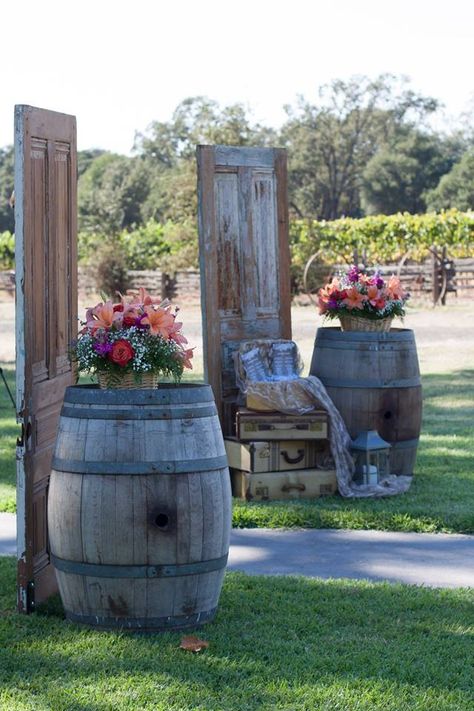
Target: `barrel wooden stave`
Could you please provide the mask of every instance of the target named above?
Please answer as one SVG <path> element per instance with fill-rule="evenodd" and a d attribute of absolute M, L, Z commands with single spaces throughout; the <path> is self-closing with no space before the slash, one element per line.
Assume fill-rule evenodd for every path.
<path fill-rule="evenodd" d="M 49 499 L 49 527 L 52 553 L 59 559 L 99 565 L 136 566 L 182 565 L 212 561 L 226 556 L 229 548 L 231 517 L 230 481 L 227 466 L 212 469 L 141 475 L 83 473 L 52 470 Z M 143 630 L 175 629 L 195 626 L 212 618 L 217 606 L 225 570 L 225 562 L 219 569 L 167 578 L 111 578 L 56 570 L 60 592 L 69 619 L 105 628 L 118 627 Z M 115 461 L 118 471 L 129 462 L 147 465 L 156 461 L 201 462 L 202 469 L 208 459 L 225 457 L 225 450 L 217 414 L 210 414 L 208 403 L 192 403 L 192 412 L 208 412 L 202 417 L 151 419 L 94 419 L 95 408 L 80 404 L 81 416 L 88 408 L 88 417 L 61 416 L 55 461 L 83 461 L 86 468 L 92 462 L 103 462 L 110 468 Z"/>
<path fill-rule="evenodd" d="M 390 465 L 393 474 L 413 475 L 421 425 L 422 405 L 421 383 L 415 342 L 413 332 L 405 329 L 393 329 L 388 333 L 345 332 L 332 328 L 321 328 L 317 333 L 310 372 L 323 382 L 331 399 L 343 418 L 352 439 L 361 431 L 376 429 L 385 440 L 391 443 Z"/>

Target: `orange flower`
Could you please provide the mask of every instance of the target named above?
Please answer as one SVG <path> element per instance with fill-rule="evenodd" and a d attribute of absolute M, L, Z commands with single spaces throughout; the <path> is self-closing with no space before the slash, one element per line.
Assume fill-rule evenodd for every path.
<path fill-rule="evenodd" d="M 174 326 L 174 316 L 170 313 L 168 309 L 158 308 L 149 305 L 145 307 L 146 316 L 142 319 L 142 323 L 150 326 L 150 333 L 161 336 L 166 339 L 169 339 Z"/>
<path fill-rule="evenodd" d="M 122 298 L 123 302 L 127 301 L 127 303 L 135 305 L 147 306 L 158 305 L 163 308 L 167 307 L 170 303 L 168 299 L 162 300 L 158 297 L 153 297 L 147 292 L 145 288 L 139 287 L 138 294 L 132 291 L 127 292 L 127 296 Z"/>
<path fill-rule="evenodd" d="M 380 296 L 379 291 L 375 285 L 371 285 L 367 287 L 367 298 L 370 304 L 375 307 L 376 303 Z"/>
<path fill-rule="evenodd" d="M 319 314 L 321 315 L 325 314 L 328 310 L 327 304 L 328 300 L 323 298 L 322 296 L 319 296 L 318 301 Z"/>
<path fill-rule="evenodd" d="M 387 293 L 392 299 L 397 300 L 401 300 L 405 298 L 405 293 L 399 278 L 393 275 L 389 279 L 386 289 Z"/>
<path fill-rule="evenodd" d="M 363 305 L 367 300 L 367 296 L 362 294 L 354 287 L 353 287 L 346 290 L 346 297 L 342 303 L 347 306 L 350 310 L 355 309 L 363 309 Z"/>
<path fill-rule="evenodd" d="M 187 338 L 181 333 L 181 329 L 184 323 L 174 321 L 172 328 L 171 327 L 169 338 L 173 340 L 180 345 L 188 344 Z"/>
<path fill-rule="evenodd" d="M 189 369 L 192 369 L 191 359 L 193 358 L 193 349 L 187 349 L 179 353 L 180 357 L 183 358 L 183 366 Z"/>
<path fill-rule="evenodd" d="M 122 318 L 122 313 L 114 311 L 114 307 L 113 302 L 109 301 L 104 304 L 101 303 L 92 309 L 88 309 L 86 315 L 87 321 L 86 326 L 93 332 L 101 328 L 106 330 L 110 329 L 113 325 L 118 325 Z"/>
<path fill-rule="evenodd" d="M 327 304 L 332 297 L 335 293 L 339 292 L 341 285 L 339 280 L 335 276 L 331 282 L 324 287 L 320 288 L 318 292 L 318 299 L 319 313 L 324 314 L 327 310 Z"/>

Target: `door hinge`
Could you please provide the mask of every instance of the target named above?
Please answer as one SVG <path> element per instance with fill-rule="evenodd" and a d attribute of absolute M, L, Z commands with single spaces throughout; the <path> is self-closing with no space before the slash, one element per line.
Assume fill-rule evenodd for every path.
<path fill-rule="evenodd" d="M 27 583 L 26 594 L 27 592 L 26 601 L 26 613 L 30 613 L 35 611 L 35 585 L 34 581 L 30 581 Z"/>

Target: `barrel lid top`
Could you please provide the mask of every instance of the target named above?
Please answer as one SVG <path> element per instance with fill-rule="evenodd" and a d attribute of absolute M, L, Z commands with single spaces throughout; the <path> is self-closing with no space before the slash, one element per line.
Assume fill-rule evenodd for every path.
<path fill-rule="evenodd" d="M 316 338 L 320 340 L 328 340 L 337 341 L 341 340 L 350 341 L 378 342 L 383 341 L 414 341 L 414 333 L 412 329 L 398 328 L 393 328 L 387 332 L 343 331 L 338 327 L 319 327 L 317 330 Z"/>
<path fill-rule="evenodd" d="M 214 401 L 212 390 L 210 385 L 203 383 L 188 383 L 182 384 L 160 383 L 158 389 L 101 389 L 96 385 L 78 385 L 66 387 L 64 401 L 69 403 L 106 404 L 117 405 L 122 404 L 145 405 L 180 404 Z"/>

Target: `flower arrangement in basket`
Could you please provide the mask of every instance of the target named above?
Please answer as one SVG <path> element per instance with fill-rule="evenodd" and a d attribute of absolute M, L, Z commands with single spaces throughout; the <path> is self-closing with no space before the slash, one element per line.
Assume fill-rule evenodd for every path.
<path fill-rule="evenodd" d="M 176 383 L 180 381 L 184 368 L 192 368 L 191 361 L 194 350 L 186 348 L 187 340 L 182 333 L 182 323 L 176 320 L 178 308 L 173 311 L 169 302 L 153 298 L 141 287 L 138 294 L 127 294 L 117 303 L 107 301 L 87 309 L 85 321 L 71 352 L 72 359 L 77 365 L 79 371 L 97 375 L 100 388 L 156 388 L 160 376 L 173 379 Z"/>
<path fill-rule="evenodd" d="M 404 291 L 399 278 L 393 275 L 386 280 L 381 275 L 380 271 L 376 270 L 372 273 L 353 264 L 346 273 L 332 279 L 331 283 L 320 289 L 318 293 L 319 311 L 329 319 L 339 318 L 342 330 L 383 331 L 388 331 L 395 316 L 403 317 L 405 313 L 405 305 L 410 295 Z"/>

